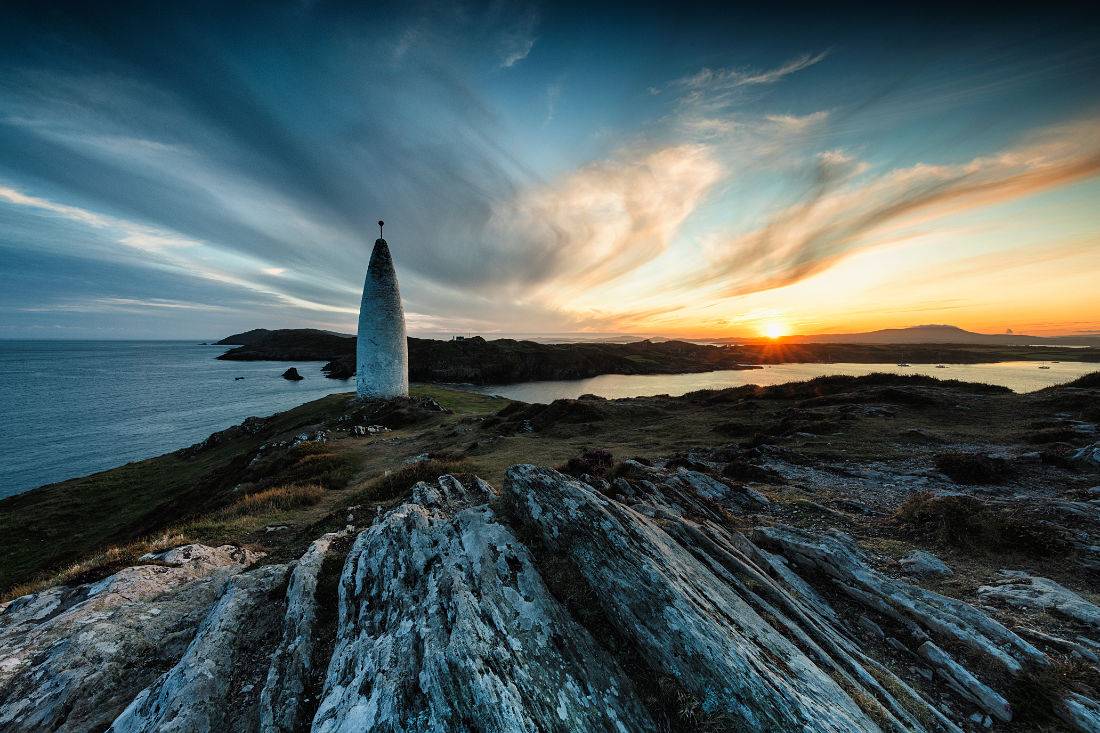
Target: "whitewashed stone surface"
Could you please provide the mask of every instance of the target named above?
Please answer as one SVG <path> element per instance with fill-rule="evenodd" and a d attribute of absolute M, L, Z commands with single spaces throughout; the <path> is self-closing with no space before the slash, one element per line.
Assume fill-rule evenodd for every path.
<path fill-rule="evenodd" d="M 387 242 L 382 238 L 375 242 L 365 278 L 357 334 L 357 395 L 363 399 L 388 399 L 408 396 L 408 349 L 404 316 L 396 274 Z"/>

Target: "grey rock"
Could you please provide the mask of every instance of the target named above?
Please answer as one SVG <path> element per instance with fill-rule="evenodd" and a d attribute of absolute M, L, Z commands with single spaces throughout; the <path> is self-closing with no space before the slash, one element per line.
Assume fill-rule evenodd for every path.
<path fill-rule="evenodd" d="M 1013 606 L 1041 610 L 1053 611 L 1091 626 L 1100 630 L 1100 608 L 1068 589 L 1050 579 L 1031 576 L 1020 571 L 1001 571 L 1002 579 L 998 585 L 980 587 L 977 592 L 984 601 L 998 600 Z"/>
<path fill-rule="evenodd" d="M 881 627 L 865 616 L 861 616 L 856 620 L 856 625 L 862 630 L 870 636 L 879 640 L 885 640 L 885 634 Z"/>
<path fill-rule="evenodd" d="M 1020 673 L 1025 662 L 1047 666 L 1047 658 L 1033 646 L 981 611 L 965 603 L 910 584 L 894 580 L 871 568 L 842 542 L 827 534 L 816 537 L 800 530 L 779 525 L 753 530 L 753 541 L 767 548 L 774 548 L 800 565 L 819 570 L 834 579 L 841 590 L 858 602 L 894 619 L 913 630 L 927 629 L 966 647 L 1012 674 Z"/>
<path fill-rule="evenodd" d="M 150 686 L 137 695 L 110 727 L 112 733 L 252 730 L 258 717 L 259 696 L 248 696 L 267 670 L 255 664 L 249 653 L 273 638 L 284 604 L 271 601 L 270 595 L 286 582 L 288 566 L 270 565 L 230 578 L 181 659 Z M 235 690 L 231 685 L 234 681 L 243 685 Z"/>
<path fill-rule="evenodd" d="M 461 510 L 452 517 L 438 509 L 408 503 L 392 511 L 357 537 L 341 578 L 339 633 L 313 726 L 314 731 L 384 730 L 428 731 L 477 729 L 495 731 L 568 731 L 580 720 L 588 731 L 652 730 L 654 725 L 626 677 L 547 590 L 527 550 L 485 505 Z"/>
<path fill-rule="evenodd" d="M 260 700 L 260 724 L 263 731 L 295 731 L 303 702 L 302 697 L 309 679 L 314 629 L 317 620 L 318 606 L 316 595 L 318 580 L 325 558 L 333 543 L 349 533 L 343 532 L 326 534 L 314 541 L 293 568 L 286 594 L 286 612 L 283 622 L 282 640 L 272 656 Z"/>
<path fill-rule="evenodd" d="M 931 641 L 927 641 L 917 649 L 917 654 L 933 665 L 946 682 L 962 696 L 978 705 L 987 713 L 1007 723 L 1012 717 L 1010 705 L 1006 699 L 981 682 L 977 678 Z M 980 715 L 976 723 L 981 721 Z"/>
<path fill-rule="evenodd" d="M 939 575 L 948 576 L 953 575 L 954 571 L 935 555 L 921 550 L 913 550 L 901 558 L 899 562 L 906 573 L 919 577 Z"/>
<path fill-rule="evenodd" d="M 1071 456 L 1072 460 L 1094 468 L 1100 468 L 1100 441 L 1081 448 Z"/>
<path fill-rule="evenodd" d="M 704 498 L 732 505 L 733 508 L 745 510 L 755 510 L 770 504 L 770 500 L 763 495 L 747 486 L 740 486 L 732 487 L 705 474 L 680 467 L 676 473 L 665 482 L 666 486 L 681 488 L 687 487 Z"/>
<path fill-rule="evenodd" d="M 0 729 L 7 731 L 83 731 L 106 728 L 142 688 L 152 683 L 163 669 L 179 660 L 226 579 L 259 557 L 255 553 L 228 546 L 218 548 L 190 545 L 155 556 L 176 566 L 145 565 L 126 568 L 98 582 L 79 586 L 59 586 L 9 602 L 0 613 Z"/>
<path fill-rule="evenodd" d="M 1060 703 L 1055 705 L 1054 713 L 1073 730 L 1079 733 L 1100 733 L 1100 705 L 1095 701 L 1076 693 L 1069 693 Z"/>
<path fill-rule="evenodd" d="M 530 466 L 513 466 L 507 471 L 504 490 L 524 520 L 536 528 L 552 550 L 570 557 L 591 587 L 603 589 L 597 597 L 605 613 L 622 634 L 633 641 L 650 666 L 676 677 L 700 702 L 707 712 L 727 715 L 739 725 L 756 730 L 811 731 L 878 731 L 878 727 L 828 675 L 824 675 L 799 649 L 765 622 L 754 609 L 649 519 L 627 507 L 598 496 L 591 489 L 552 470 Z"/>
<path fill-rule="evenodd" d="M 903 654 L 912 654 L 912 652 L 903 642 L 892 636 L 888 636 L 885 640 L 887 644 L 896 651 Z"/>

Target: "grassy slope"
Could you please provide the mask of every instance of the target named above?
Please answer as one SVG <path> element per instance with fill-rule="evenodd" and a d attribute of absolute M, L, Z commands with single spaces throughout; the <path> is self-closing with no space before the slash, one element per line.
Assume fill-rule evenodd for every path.
<path fill-rule="evenodd" d="M 825 378 L 797 385 L 697 393 L 680 398 L 561 402 L 549 407 L 516 405 L 511 415 L 497 416 L 508 400 L 429 386 L 414 388 L 413 396 L 433 397 L 454 414 L 422 413 L 418 421 L 375 436 L 354 438 L 335 420 L 353 410 L 350 394 L 330 396 L 276 416 L 256 435 L 237 437 L 186 460 L 171 454 L 43 488 L 0 501 L 0 535 L 5 538 L 0 559 L 0 594 L 37 577 L 43 579 L 112 545 L 120 545 L 164 532 L 211 544 L 234 543 L 269 552 L 271 559 L 290 559 L 320 533 L 344 526 L 351 505 L 363 505 L 351 513 L 356 524 L 368 524 L 377 504 L 390 505 L 395 498 L 370 492 L 381 477 L 407 466 L 412 458 L 433 452 L 500 487 L 506 467 L 518 463 L 557 465 L 591 447 L 606 448 L 620 459 L 636 455 L 657 457 L 720 446 L 806 419 L 806 409 L 844 392 L 867 393 L 852 402 L 889 403 L 882 390 L 894 385 L 931 386 L 943 396 L 934 405 L 893 405 L 896 418 L 854 418 L 839 424 L 809 426 L 805 431 L 822 437 L 774 436 L 769 440 L 821 461 L 905 461 L 916 448 L 905 431 L 916 427 L 950 442 L 978 445 L 1020 443 L 1033 422 L 1067 407 L 1046 405 L 1047 400 L 918 377 L 885 376 L 864 378 Z M 262 444 L 320 427 L 330 430 L 331 439 L 322 450 L 350 464 L 350 482 L 322 493 L 316 502 L 285 509 L 270 507 L 244 512 L 234 503 L 242 497 L 231 490 Z M 714 430 L 732 423 L 745 437 L 734 437 Z"/>
<path fill-rule="evenodd" d="M 228 466 L 237 456 L 254 453 L 259 446 L 279 433 L 286 433 L 341 413 L 349 397 L 336 394 L 277 415 L 270 430 L 220 445 L 191 461 L 169 454 L 95 474 L 50 485 L 0 500 L 0 536 L 5 538 L 0 559 L 0 590 L 40 572 L 72 562 L 102 547 L 161 531 L 209 501 L 200 479 Z"/>

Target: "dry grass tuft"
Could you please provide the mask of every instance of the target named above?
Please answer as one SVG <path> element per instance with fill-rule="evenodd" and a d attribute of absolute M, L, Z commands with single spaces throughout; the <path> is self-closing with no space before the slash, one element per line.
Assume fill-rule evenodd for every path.
<path fill-rule="evenodd" d="M 315 483 L 299 484 L 295 483 L 271 488 L 248 494 L 232 505 L 223 510 L 225 514 L 232 516 L 253 515 L 294 509 L 319 503 L 327 493 L 323 485 Z"/>
<path fill-rule="evenodd" d="M 163 534 L 124 545 L 109 547 L 52 574 L 42 574 L 27 582 L 13 586 L 0 597 L 0 603 L 58 585 L 76 585 L 98 581 L 126 567 L 141 564 L 159 564 L 153 561 L 140 561 L 141 556 L 150 553 L 162 552 L 192 542 L 192 538 L 175 530 L 168 530 Z"/>

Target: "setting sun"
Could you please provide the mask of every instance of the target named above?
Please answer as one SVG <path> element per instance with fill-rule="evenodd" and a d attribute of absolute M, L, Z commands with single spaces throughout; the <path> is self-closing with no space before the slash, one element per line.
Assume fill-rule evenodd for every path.
<path fill-rule="evenodd" d="M 769 338 L 776 339 L 784 335 L 785 329 L 782 324 L 776 323 L 769 323 L 764 328 L 765 335 Z"/>

